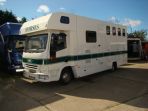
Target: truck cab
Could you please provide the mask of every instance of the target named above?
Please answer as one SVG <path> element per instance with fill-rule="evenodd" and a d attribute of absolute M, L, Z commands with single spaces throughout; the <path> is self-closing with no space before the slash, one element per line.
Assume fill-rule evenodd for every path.
<path fill-rule="evenodd" d="M 19 31 L 21 27 L 21 24 L 17 23 L 12 23 L 8 22 L 0 26 L 0 32 L 1 34 L 0 47 L 1 45 L 0 50 L 0 66 L 7 71 L 12 72 L 23 72 L 22 61 L 22 56 L 24 48 L 25 43 L 25 39 L 24 36 L 19 35 Z"/>
<path fill-rule="evenodd" d="M 40 82 L 47 82 L 56 81 L 60 80 L 61 82 L 66 83 L 70 82 L 73 78 L 77 78 L 89 75 L 95 73 L 110 69 L 116 70 L 118 66 L 126 63 L 127 57 L 127 44 L 126 31 L 126 27 L 118 24 L 113 24 L 106 22 L 85 17 L 67 13 L 59 12 L 51 13 L 45 16 L 37 18 L 28 22 L 24 23 L 20 30 L 20 34 L 26 36 L 25 52 L 24 50 L 23 55 L 24 77 L 27 79 Z"/>

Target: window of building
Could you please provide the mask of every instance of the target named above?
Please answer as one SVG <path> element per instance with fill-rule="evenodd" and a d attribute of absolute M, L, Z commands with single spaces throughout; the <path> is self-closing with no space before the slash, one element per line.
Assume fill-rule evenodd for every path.
<path fill-rule="evenodd" d="M 96 35 L 97 37 L 96 31 L 86 31 L 86 42 L 89 43 L 95 43 L 96 41 Z"/>
<path fill-rule="evenodd" d="M 61 23 L 65 24 L 69 24 L 70 22 L 69 17 L 65 16 L 61 16 L 60 21 Z"/>
<path fill-rule="evenodd" d="M 125 36 L 125 29 L 123 29 L 122 32 L 122 36 Z"/>
<path fill-rule="evenodd" d="M 121 30 L 122 29 L 118 28 L 118 36 L 121 36 Z"/>
<path fill-rule="evenodd" d="M 115 35 L 116 35 L 116 27 L 112 27 L 112 34 Z"/>
<path fill-rule="evenodd" d="M 110 26 L 106 26 L 106 34 L 109 35 L 110 35 Z"/>

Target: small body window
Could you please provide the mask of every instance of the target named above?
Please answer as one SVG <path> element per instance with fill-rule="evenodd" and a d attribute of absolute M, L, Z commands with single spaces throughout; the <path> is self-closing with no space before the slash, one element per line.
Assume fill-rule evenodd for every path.
<path fill-rule="evenodd" d="M 112 27 L 112 33 L 115 37 L 116 33 L 116 27 Z"/>
<path fill-rule="evenodd" d="M 106 26 L 106 34 L 109 35 L 110 35 L 110 26 Z"/>
<path fill-rule="evenodd" d="M 61 16 L 60 21 L 61 23 L 65 24 L 69 24 L 70 22 L 69 17 L 65 16 Z"/>
<path fill-rule="evenodd" d="M 118 36 L 121 36 L 121 30 L 122 29 L 118 28 Z"/>
<path fill-rule="evenodd" d="M 86 42 L 89 43 L 96 43 L 96 38 L 97 34 L 96 36 L 96 31 L 86 31 Z"/>
<path fill-rule="evenodd" d="M 125 36 L 125 29 L 123 29 L 122 32 L 122 36 Z"/>

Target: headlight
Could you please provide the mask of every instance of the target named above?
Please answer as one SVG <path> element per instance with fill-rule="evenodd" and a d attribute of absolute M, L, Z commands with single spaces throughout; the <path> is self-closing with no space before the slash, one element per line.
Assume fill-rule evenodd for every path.
<path fill-rule="evenodd" d="M 15 66 L 16 69 L 22 68 L 19 66 Z"/>

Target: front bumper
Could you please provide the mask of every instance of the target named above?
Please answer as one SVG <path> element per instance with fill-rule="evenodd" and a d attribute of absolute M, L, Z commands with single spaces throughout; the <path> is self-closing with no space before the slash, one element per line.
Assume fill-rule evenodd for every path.
<path fill-rule="evenodd" d="M 49 75 L 47 75 L 43 73 L 31 73 L 27 71 L 24 71 L 24 77 L 31 80 L 38 82 L 50 82 L 50 80 Z"/>
<path fill-rule="evenodd" d="M 11 72 L 18 73 L 23 73 L 24 71 L 24 67 L 23 69 L 22 65 L 15 66 L 13 65 L 9 67 L 8 66 L 8 70 Z"/>

